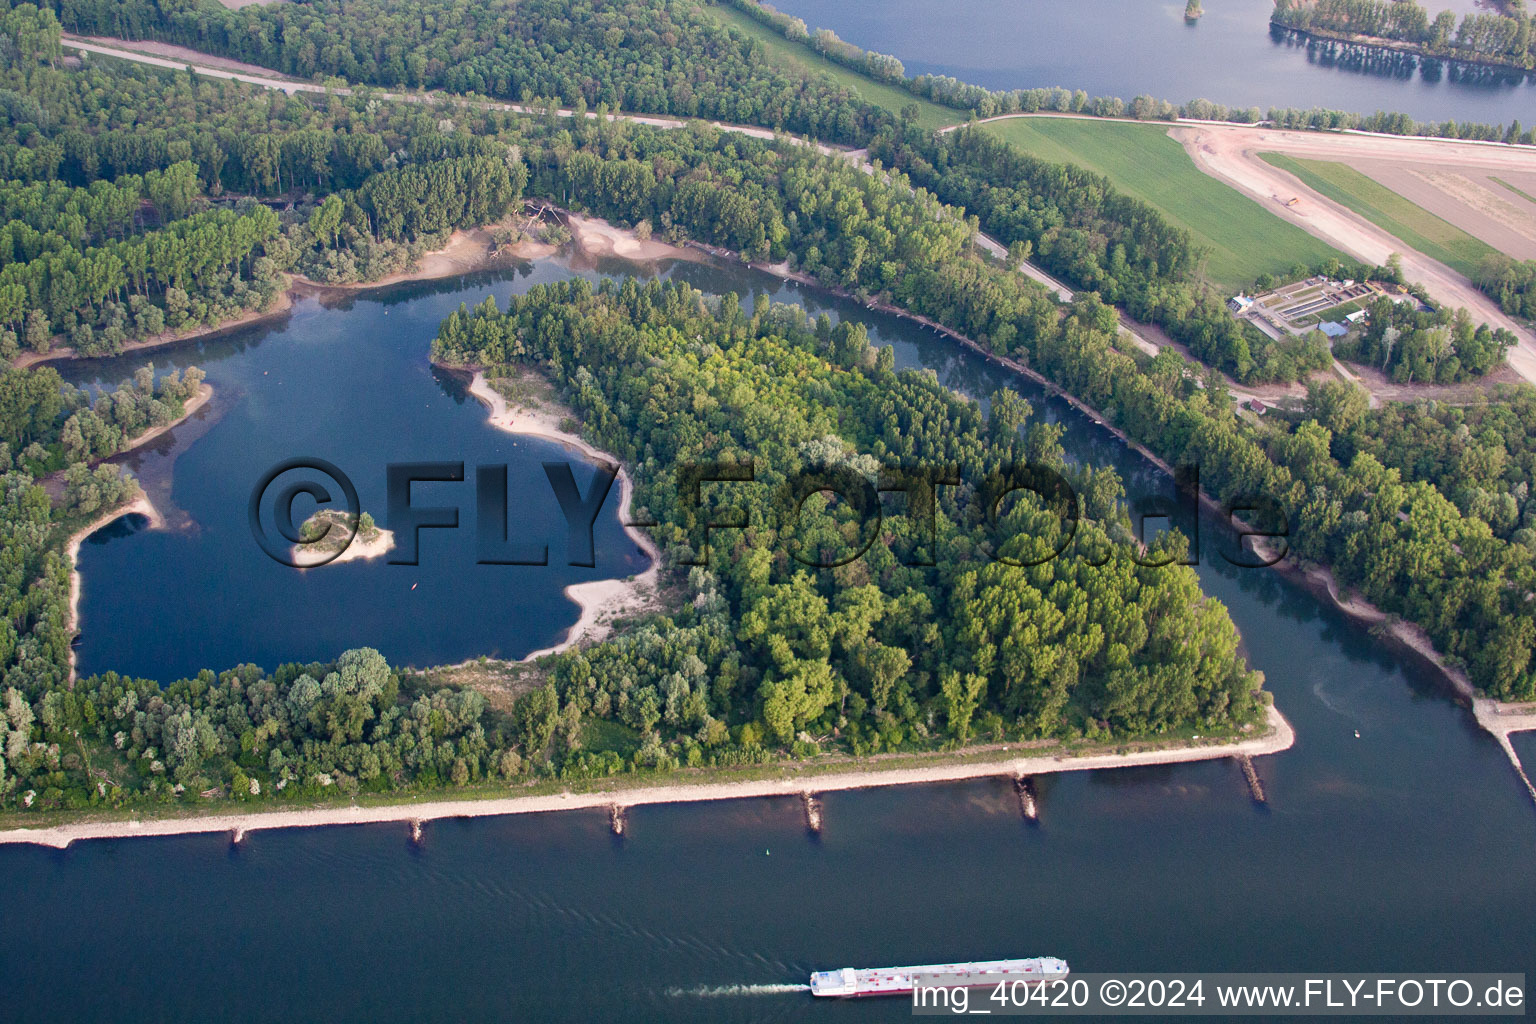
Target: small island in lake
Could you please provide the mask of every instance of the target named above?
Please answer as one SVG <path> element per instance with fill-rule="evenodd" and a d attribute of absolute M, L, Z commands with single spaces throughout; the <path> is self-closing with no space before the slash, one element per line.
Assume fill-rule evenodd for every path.
<path fill-rule="evenodd" d="M 395 546 L 392 532 L 378 527 L 370 513 L 365 511 L 355 518 L 347 511 L 335 509 L 321 509 L 303 523 L 299 531 L 301 542 L 293 547 L 292 558 L 300 568 L 370 559 L 384 555 Z"/>
<path fill-rule="evenodd" d="M 1186 21 L 1192 23 L 1198 20 L 1204 13 L 1200 0 L 1187 0 L 1184 15 Z"/>

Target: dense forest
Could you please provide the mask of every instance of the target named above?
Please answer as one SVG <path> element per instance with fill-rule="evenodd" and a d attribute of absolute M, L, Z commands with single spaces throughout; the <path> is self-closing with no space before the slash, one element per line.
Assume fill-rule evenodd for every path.
<path fill-rule="evenodd" d="M 964 467 L 972 488 L 946 489 L 931 540 L 903 513 L 861 559 L 814 573 L 777 546 L 716 539 L 717 563 L 689 574 L 689 605 L 599 647 L 556 659 L 544 686 L 502 716 L 471 693 L 435 689 L 359 650 L 332 664 L 228 671 L 170 684 L 105 676 L 68 688 L 66 533 L 132 491 L 113 466 L 90 464 L 178 410 L 199 379 L 138 377 L 109 396 L 78 395 L 46 368 L 7 371 L 0 383 L 4 626 L 0 628 L 8 771 L 10 802 L 31 791 L 42 805 L 164 797 L 205 782 L 243 793 L 404 786 L 762 759 L 780 751 L 899 749 L 994 735 L 1126 735 L 1196 722 L 1239 723 L 1257 709 L 1225 615 L 1181 570 L 1149 570 L 1122 556 L 1095 567 L 1077 551 L 1033 568 L 992 561 L 1049 542 L 1061 521 L 1027 501 L 1008 508 L 1001 547 L 976 521 L 976 481 L 1017 455 L 1061 469 L 1084 501 L 1076 541 L 1130 553 L 1112 475 L 1063 465 L 1052 431 L 1010 393 L 995 394 L 989 419 L 921 376 L 897 375 L 854 325 L 804 324 L 795 311 L 706 302 L 681 288 L 570 289 L 450 317 L 436 346 L 448 361 L 541 365 L 584 418 L 592 438 L 634 465 L 647 509 L 665 520 L 668 550 L 697 551 L 696 523 L 658 468 L 697 451 L 754 457 L 766 483 L 816 461 L 870 474 L 881 459 L 936 458 Z M 1117 349 L 1115 301 L 1176 328 L 1201 356 L 1259 379 L 1302 372 L 1306 350 L 1257 346 L 1189 280 L 1199 256 L 1160 216 L 1075 169 L 1030 164 L 963 131 L 937 140 L 885 119 L 871 149 L 875 174 L 787 141 L 759 140 L 697 124 L 678 130 L 350 96 L 292 96 L 105 61 L 56 67 L 57 24 L 22 5 L 5 16 L 0 153 L 7 266 L 11 318 L 0 329 L 11 350 L 70 341 L 104 351 L 182 310 L 190 327 L 243 307 L 232 298 L 288 273 L 355 281 L 397 269 L 450 228 L 496 221 L 527 195 L 777 262 L 848 293 L 917 311 L 1062 385 L 1170 462 L 1199 464 L 1203 487 L 1221 500 L 1271 494 L 1290 518 L 1292 547 L 1388 612 L 1417 623 L 1491 695 L 1536 697 L 1527 445 L 1509 433 L 1530 411 L 1512 399 L 1483 411 L 1406 413 L 1400 428 L 1351 393 L 1315 387 L 1302 423 L 1242 421 L 1215 377 L 1166 351 L 1150 362 Z M 1498 341 L 1454 320 L 1383 322 L 1381 356 L 1417 381 L 1465 371 Z M 1085 290 L 1068 310 L 1037 284 L 973 252 L 974 217 Z M 862 541 L 844 504 L 809 501 L 810 552 Z M 1461 447 L 1434 448 L 1425 416 L 1444 421 Z M 234 258 L 218 239 L 239 235 L 251 248 Z M 766 496 L 752 511 L 775 536 Z M 927 546 L 935 566 L 907 565 Z M 649 425 L 665 410 L 673 432 Z"/>
<path fill-rule="evenodd" d="M 9 56 L 0 84 L 16 111 L 0 133 L 0 357 L 11 359 L 20 348 L 42 353 L 62 344 L 83 355 L 115 354 L 128 342 L 220 323 L 270 307 L 292 272 L 323 282 L 367 280 L 404 269 L 454 229 L 496 221 L 517 203 L 526 182 L 527 168 L 507 146 L 487 138 L 443 131 L 444 120 L 423 109 L 401 118 L 369 111 L 326 111 L 284 95 L 118 65 L 66 71 L 55 68 L 59 28 L 51 13 L 24 5 L 7 13 L 4 39 Z M 295 196 L 324 196 L 324 202 L 291 203 Z"/>
<path fill-rule="evenodd" d="M 520 0 L 513 18 L 489 15 L 470 0 L 437 0 L 407 5 L 400 0 L 312 0 L 291 4 L 251 5 L 232 11 L 211 0 L 167 4 L 141 0 L 47 0 L 70 31 L 131 39 L 156 38 L 256 64 L 307 79 L 328 76 L 392 87 L 428 87 L 522 101 L 550 98 L 565 104 L 763 125 L 857 146 L 903 112 L 864 104 L 837 83 L 774 60 L 758 42 L 722 24 L 710 14 L 708 0 L 592 0 L 575 6 L 562 0 Z M 1285 127 L 1339 128 L 1532 143 L 1536 132 L 1468 122 L 1420 123 L 1402 114 L 1250 107 L 1238 110 L 1200 98 L 1181 105 L 1148 96 L 1102 98 L 1059 87 L 992 91 L 945 76 L 908 76 L 897 57 L 867 51 L 754 0 L 722 0 L 813 51 L 880 82 L 896 84 L 918 97 L 979 117 L 1044 110 L 1171 120 L 1181 116 L 1251 123 L 1266 119 Z M 1497 47 L 1509 18 L 1470 14 L 1457 38 L 1473 48 Z"/>
<path fill-rule="evenodd" d="M 1512 333 L 1502 328 L 1492 329 L 1486 324 L 1476 325 L 1462 312 L 1454 315 L 1446 309 L 1428 313 L 1418 309 L 1416 303 L 1396 303 L 1384 296 L 1371 305 L 1367 329 L 1356 337 L 1342 340 L 1334 345 L 1334 354 L 1343 360 L 1374 366 L 1401 383 L 1449 383 L 1483 375 L 1499 364 L 1506 350 L 1517 341 Z"/>
<path fill-rule="evenodd" d="M 1386 465 L 1400 469 L 1405 480 L 1431 482 L 1467 516 L 1485 522 L 1496 536 L 1513 541 L 1536 556 L 1536 504 L 1530 487 L 1536 478 L 1536 436 L 1530 427 L 1536 422 L 1536 391 L 1528 387 L 1506 387 L 1462 405 L 1433 402 L 1392 403 L 1368 410 L 1362 393 L 1335 383 L 1332 396 L 1313 395 L 1320 420 L 1334 429 L 1333 450 L 1346 462 L 1366 451 Z"/>
<path fill-rule="evenodd" d="M 1499 302 L 1501 308 L 1508 314 L 1536 321 L 1536 260 L 1515 261 L 1500 253 L 1492 253 L 1481 262 L 1474 277 L 1479 288 Z"/>
<path fill-rule="evenodd" d="M 568 394 L 592 437 L 633 467 L 640 501 L 674 563 L 701 562 L 688 575 L 690 603 L 617 639 L 551 658 L 546 683 L 494 714 L 479 693 L 406 686 L 375 651 L 348 651 L 334 665 L 286 666 L 269 675 L 249 666 L 165 685 L 108 674 L 65 687 L 13 686 L 9 769 L 40 807 L 159 798 L 215 787 L 242 798 L 294 791 L 425 786 L 552 773 L 568 778 L 683 765 L 752 763 L 785 746 L 802 755 L 839 747 L 857 754 L 958 744 L 974 738 L 1134 736 L 1192 725 L 1203 732 L 1240 729 L 1262 713 L 1260 680 L 1239 658 L 1237 633 L 1221 604 L 1201 595 L 1193 570 L 1170 562 L 1183 547 L 1176 533 L 1145 550 L 1134 539 L 1114 473 L 1065 465 L 1055 426 L 1034 420 L 1028 403 L 1009 391 L 993 395 L 990 416 L 921 373 L 893 373 L 889 351 L 873 351 L 861 325 L 809 322 L 799 306 L 741 308 L 734 295 L 709 303 L 689 286 L 627 283 L 594 290 L 584 281 L 537 288 L 501 313 L 493 302 L 449 316 L 432 348 L 437 360 L 539 366 Z M 953 465 L 964 483 L 937 491 L 931 517 L 911 497 L 892 503 L 873 538 L 853 502 L 806 491 L 798 505 L 786 486 L 800 473 L 873 487 L 882 467 L 914 469 Z M 696 506 L 679 487 L 678 465 L 752 460 L 757 474 L 739 494 L 705 490 Z M 1083 499 L 1065 511 L 1016 488 L 1015 467 L 1029 463 L 1064 475 Z M 746 509 L 745 530 L 704 536 L 699 524 L 734 506 Z M 594 719 L 634 740 L 629 755 L 587 740 Z"/>
<path fill-rule="evenodd" d="M 140 0 L 63 0 L 53 5 L 68 30 L 132 39 L 157 37 L 304 78 L 325 74 L 390 87 L 425 87 L 525 101 L 551 97 L 567 104 L 765 125 L 835 141 L 854 143 L 891 116 L 821 78 L 802 75 L 767 58 L 760 46 L 728 30 L 695 4 L 645 0 L 518 0 L 513 18 L 469 0 L 313 0 L 303 3 L 248 6 L 234 12 L 214 3 L 161 4 Z"/>

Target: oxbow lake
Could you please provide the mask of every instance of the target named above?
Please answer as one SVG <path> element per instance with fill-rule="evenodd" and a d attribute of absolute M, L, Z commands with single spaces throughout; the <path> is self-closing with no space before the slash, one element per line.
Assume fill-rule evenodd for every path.
<path fill-rule="evenodd" d="M 823 834 L 808 837 L 797 799 L 636 808 L 620 841 L 599 811 L 432 823 L 414 847 L 403 824 L 253 833 L 237 848 L 220 836 L 81 842 L 64 851 L 0 847 L 0 983 L 14 1019 L 301 1021 L 889 1021 L 910 1012 L 897 1001 L 820 1005 L 793 989 L 813 969 L 1052 954 L 1083 970 L 1536 970 L 1536 811 L 1499 750 L 1430 672 L 1272 571 L 1232 569 L 1212 553 L 1227 538 L 1209 521 L 1202 526 L 1202 585 L 1231 608 L 1247 650 L 1299 735 L 1293 750 L 1257 762 L 1271 802 L 1258 808 L 1228 761 L 1042 778 L 1040 824 L 1024 824 L 1006 779 L 826 795 Z M 358 295 L 336 310 L 304 302 L 286 323 L 154 353 L 158 365 L 204 365 L 220 395 L 206 422 L 189 424 L 136 464 L 197 526 L 182 532 L 103 531 L 85 546 L 84 666 L 167 676 L 206 664 L 333 656 L 344 645 L 373 642 L 393 658 L 422 665 L 491 650 L 510 656 L 551 643 L 576 616 L 558 592 L 574 576 L 553 568 L 515 584 L 466 572 L 460 537 L 429 538 L 419 569 L 370 564 L 335 567 L 337 583 L 268 563 L 246 533 L 244 503 L 254 477 L 297 447 L 353 470 L 366 507 L 381 499 L 365 470 L 399 456 L 507 460 L 526 479 L 551 450 L 489 431 L 483 410 L 425 362 L 436 323 L 449 309 L 568 275 L 634 273 L 620 263 L 582 271 L 549 261 L 515 272 Z M 1172 494 L 1168 479 L 1068 405 L 913 324 L 736 267 L 675 263 L 662 272 L 712 292 L 756 292 L 864 322 L 904 367 L 930 367 L 948 384 L 975 397 L 1012 386 L 1063 427 L 1072 457 L 1118 468 L 1132 494 Z M 604 558 L 606 514 L 590 579 L 636 570 L 624 557 Z M 69 365 L 76 380 L 121 378 L 127 363 Z M 1518 737 L 1523 756 L 1536 757 L 1534 737 Z"/>

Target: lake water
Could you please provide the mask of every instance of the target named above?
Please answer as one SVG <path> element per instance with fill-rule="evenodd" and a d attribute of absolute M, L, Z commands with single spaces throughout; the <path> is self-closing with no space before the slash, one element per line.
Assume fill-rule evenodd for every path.
<path fill-rule="evenodd" d="M 1405 113 L 1420 120 L 1505 123 L 1518 117 L 1529 126 L 1536 108 L 1536 87 L 1528 77 L 1521 83 L 1475 84 L 1446 72 L 1433 80 L 1417 72 L 1405 78 L 1350 69 L 1309 58 L 1307 46 L 1272 40 L 1269 27 L 1273 0 L 1208 0 L 1203 17 L 1195 24 L 1185 23 L 1183 2 L 1167 0 L 952 0 L 938 5 L 928 0 L 783 0 L 774 6 L 802 19 L 812 28 L 830 28 L 848 42 L 901 58 L 908 73 L 947 75 L 995 90 L 1058 86 L 1126 99 L 1142 94 L 1179 103 L 1200 97 L 1237 107 L 1320 107 L 1370 113 L 1380 110 Z M 1424 4 L 1431 12 L 1447 7 L 1464 14 L 1473 0 L 1431 0 Z"/>
<path fill-rule="evenodd" d="M 886 1021 L 907 1017 L 900 1001 L 826 1005 L 780 986 L 802 984 L 811 969 L 1053 954 L 1082 970 L 1536 970 L 1536 811 L 1497 747 L 1426 671 L 1272 571 L 1236 571 L 1208 554 L 1220 534 L 1206 523 L 1202 584 L 1232 610 L 1248 653 L 1299 734 L 1293 750 L 1258 761 L 1271 803 L 1256 808 L 1231 762 L 1072 774 L 1041 780 L 1041 823 L 1022 823 L 1010 783 L 998 780 L 827 795 L 824 834 L 808 837 L 796 799 L 634 809 L 624 839 L 611 837 L 603 811 L 431 823 L 416 848 L 401 825 L 253 833 L 238 849 L 219 836 L 77 843 L 66 851 L 0 847 L 0 981 L 10 1019 L 304 1021 Z M 177 433 L 174 496 L 205 531 L 229 530 L 228 559 L 242 559 L 244 495 L 281 435 L 348 468 L 409 451 L 433 459 L 484 442 L 484 413 L 432 376 L 424 357 L 437 318 L 454 306 L 572 271 L 543 263 L 529 275 L 400 288 L 332 312 L 303 306 L 285 326 L 156 356 L 158 362 L 199 362 L 228 397 L 217 423 L 196 441 Z M 289 586 L 252 561 L 249 580 L 209 578 L 198 536 L 132 534 L 85 546 L 87 656 L 95 666 L 118 663 L 115 626 L 100 620 L 138 601 L 145 622 L 187 614 L 211 629 L 243 586 L 257 591 L 256 614 Z M 755 291 L 866 322 L 904 366 L 931 366 L 946 383 L 977 396 L 1010 385 L 1068 429 L 1063 442 L 1077 459 L 1117 465 L 1133 493 L 1169 490 L 1168 480 L 1071 407 L 913 324 L 738 268 L 686 263 L 669 272 L 710 291 Z M 338 595 L 358 624 L 342 643 L 369 642 L 423 664 L 450 616 L 456 563 L 423 559 L 419 576 L 439 597 L 397 618 L 393 566 L 362 579 L 368 597 Z M 573 619 L 552 567 L 546 595 L 475 620 L 504 651 L 542 645 Z M 288 394 L 307 391 L 324 367 L 348 383 L 346 413 L 371 426 L 346 433 L 322 410 L 308 409 L 310 428 L 258 410 L 305 409 Z M 252 644 L 277 653 L 312 641 L 286 621 L 261 619 L 211 643 L 234 658 Z M 152 663 L 154 651 L 124 638 L 128 655 Z M 193 660 L 160 633 L 168 657 Z M 150 563 L 176 557 L 180 577 Z"/>
<path fill-rule="evenodd" d="M 305 299 L 282 326 L 250 328 L 213 340 L 133 357 L 64 367 L 78 383 L 115 382 L 152 357 L 160 370 L 194 364 L 205 369 L 216 396 L 200 419 L 128 461 L 176 529 L 145 532 L 142 520 L 124 520 L 82 544 L 81 672 L 109 669 L 169 681 L 205 668 L 330 659 L 349 647 L 373 645 L 395 664 L 441 665 L 481 654 L 515 658 L 556 643 L 577 617 L 577 607 L 561 596 L 568 583 L 639 573 L 649 562 L 624 535 L 617 520 L 618 486 L 612 488 L 594 534 L 595 568 L 568 566 L 565 523 L 541 463 L 569 462 L 585 495 L 592 464 L 555 442 L 516 436 L 490 426 L 484 406 L 467 394 L 465 382 L 430 366 L 427 351 L 440 320 L 465 299 L 472 303 L 572 274 L 549 262 L 505 282 L 491 276 L 466 289 L 417 288 L 349 299 L 331 309 Z M 428 460 L 465 463 L 465 482 L 413 484 L 412 505 L 459 507 L 459 530 L 422 530 L 417 566 L 360 560 L 301 571 L 270 559 L 255 542 L 248 521 L 248 497 L 266 471 L 287 458 L 318 455 L 353 479 L 363 508 L 385 523 L 387 465 Z M 549 566 L 477 565 L 475 466 L 508 465 L 508 536 L 549 545 Z M 296 523 L 314 508 L 303 499 L 295 507 Z"/>

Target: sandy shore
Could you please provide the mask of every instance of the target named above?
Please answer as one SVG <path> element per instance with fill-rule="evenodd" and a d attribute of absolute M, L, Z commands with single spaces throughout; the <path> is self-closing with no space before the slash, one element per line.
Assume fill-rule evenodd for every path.
<path fill-rule="evenodd" d="M 450 800 L 374 807 L 353 806 L 153 820 L 87 822 L 38 829 L 22 828 L 0 831 L 0 844 L 35 844 L 63 849 L 76 840 L 227 832 L 239 838 L 255 830 L 394 822 L 419 823 L 441 819 L 484 817 L 590 808 L 625 808 L 656 804 L 706 802 L 948 782 L 999 776 L 1043 775 L 1064 772 L 1182 763 L 1240 756 L 1261 756 L 1286 750 L 1295 742 L 1293 728 L 1273 706 L 1268 713 L 1270 728 L 1264 735 L 1238 741 L 1107 754 L 1049 754 L 883 770 L 854 771 L 736 782 L 701 782 L 601 791 L 487 799 Z"/>
<path fill-rule="evenodd" d="M 1274 564 L 1276 569 L 1299 579 L 1315 594 L 1325 597 L 1349 617 L 1381 629 L 1395 641 L 1415 654 L 1439 672 L 1457 694 L 1468 703 L 1479 726 L 1493 736 L 1510 761 L 1518 777 L 1536 802 L 1536 787 L 1509 739 L 1512 733 L 1536 730 L 1536 704 L 1508 704 L 1479 694 L 1464 670 L 1447 662 L 1421 626 L 1387 614 L 1370 602 L 1342 595 L 1332 571 L 1322 566 L 1303 566 L 1291 555 Z M 1274 549 L 1261 538 L 1254 537 L 1255 552 L 1266 561 L 1274 556 Z"/>
<path fill-rule="evenodd" d="M 65 555 L 70 568 L 70 597 L 68 619 L 65 627 L 72 638 L 78 631 L 82 579 L 78 567 L 78 552 L 85 539 L 101 528 L 118 519 L 131 514 L 141 515 L 148 519 L 151 529 L 163 528 L 165 520 L 141 489 L 136 498 L 128 503 L 103 514 L 71 535 L 66 544 Z M 185 403 L 182 415 L 164 426 L 152 429 L 134 438 L 118 455 L 129 453 L 149 443 L 187 420 L 210 401 L 213 393 L 212 385 L 201 383 L 198 393 Z M 75 655 L 72 647 L 69 655 L 71 683 L 75 678 Z"/>
<path fill-rule="evenodd" d="M 182 415 L 162 426 L 151 429 L 133 438 L 118 455 L 126 454 L 144 446 L 173 429 L 190 418 L 212 398 L 213 387 L 205 382 L 200 385 L 197 393 L 184 403 Z"/>
<path fill-rule="evenodd" d="M 637 528 L 630 526 L 633 483 L 626 470 L 620 464 L 617 479 L 620 489 L 619 517 L 626 534 L 650 559 L 649 568 L 631 579 L 609 579 L 572 584 L 564 589 L 565 596 L 580 608 L 579 618 L 559 644 L 529 654 L 522 660 L 526 662 L 566 650 L 584 641 L 602 639 L 611 629 L 611 622 L 620 615 L 635 614 L 655 605 L 661 553 L 650 537 Z M 469 392 L 490 410 L 490 424 L 502 430 L 552 440 L 572 448 L 593 460 L 605 463 L 617 463 L 611 455 L 598 450 L 581 438 L 562 429 L 560 425 L 566 410 L 544 408 L 534 409 L 514 408 L 490 385 L 483 372 L 475 371 Z"/>
<path fill-rule="evenodd" d="M 66 544 L 65 555 L 70 568 L 70 597 L 66 630 L 72 639 L 78 630 L 80 604 L 82 588 L 82 578 L 78 568 L 78 553 L 85 539 L 101 528 L 119 519 L 132 514 L 142 515 L 149 520 L 151 530 L 163 527 L 163 520 L 159 512 L 141 490 L 135 499 L 109 512 L 103 514 L 71 535 Z M 72 684 L 76 677 L 74 648 L 71 646 L 69 656 L 69 680 Z"/>
<path fill-rule="evenodd" d="M 367 281 L 336 283 L 317 282 L 307 278 L 296 278 L 296 283 L 307 289 L 354 291 L 373 289 L 406 282 L 434 280 L 462 275 L 486 268 L 501 259 L 528 260 L 542 258 L 554 252 L 554 247 L 527 240 L 497 251 L 490 231 L 487 227 L 454 230 L 443 247 L 423 254 L 418 260 L 414 268 Z"/>
<path fill-rule="evenodd" d="M 565 217 L 578 248 L 589 257 L 615 256 L 632 260 L 646 262 L 664 259 L 692 259 L 694 254 L 688 249 L 649 239 L 642 240 L 631 230 L 620 229 L 601 219 L 585 217 L 567 212 Z"/>
<path fill-rule="evenodd" d="M 301 570 L 358 561 L 364 561 L 381 557 L 395 548 L 394 533 L 386 529 L 376 527 L 376 534 L 371 540 L 365 541 L 355 539 L 342 553 L 320 565 L 308 565 L 301 563 L 295 566 Z M 296 544 L 292 549 L 292 559 L 298 561 L 304 549 Z"/>

